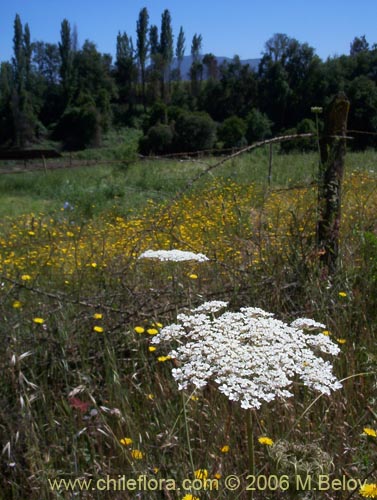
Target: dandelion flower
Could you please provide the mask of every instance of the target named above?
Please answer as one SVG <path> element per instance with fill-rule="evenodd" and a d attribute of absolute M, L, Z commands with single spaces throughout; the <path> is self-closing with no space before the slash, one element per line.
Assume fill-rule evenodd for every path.
<path fill-rule="evenodd" d="M 135 460 L 139 460 L 143 459 L 143 454 L 140 450 L 136 449 L 134 449 L 131 451 L 131 455 Z"/>
<path fill-rule="evenodd" d="M 170 357 L 172 356 L 159 356 L 157 359 L 157 361 L 161 362 L 165 362 L 173 358 Z"/>
<path fill-rule="evenodd" d="M 123 437 L 125 438 L 120 439 L 120 443 L 124 446 L 128 446 L 132 444 L 133 442 L 133 440 L 132 439 L 128 437 Z"/>
<path fill-rule="evenodd" d="M 371 428 L 367 428 L 367 427 L 363 429 L 363 433 L 371 437 L 377 437 L 377 433 L 376 430 L 375 430 Z"/>
<path fill-rule="evenodd" d="M 271 438 L 264 436 L 258 438 L 259 443 L 264 445 L 271 446 L 272 446 L 274 442 L 273 441 Z"/>
<path fill-rule="evenodd" d="M 100 313 L 95 313 L 93 316 L 94 319 L 102 319 L 103 317 L 104 316 Z"/>
<path fill-rule="evenodd" d="M 208 475 L 208 470 L 204 469 L 199 469 L 194 472 L 194 474 L 196 479 L 200 479 L 204 480 L 207 479 Z"/>
<path fill-rule="evenodd" d="M 147 333 L 150 335 L 154 335 L 158 334 L 158 330 L 154 328 L 149 328 L 148 330 L 147 328 Z"/>
<path fill-rule="evenodd" d="M 140 326 L 136 326 L 135 328 L 134 326 L 134 331 L 139 334 L 141 334 L 145 332 L 145 329 L 144 328 Z"/>
<path fill-rule="evenodd" d="M 12 307 L 16 309 L 20 308 L 22 307 L 22 303 L 19 301 L 17 300 L 13 302 Z"/>
<path fill-rule="evenodd" d="M 98 327 L 97 325 L 93 327 L 93 331 L 97 332 L 98 333 L 103 333 L 104 329 L 103 327 L 99 326 Z"/>
<path fill-rule="evenodd" d="M 228 453 L 230 449 L 229 445 L 225 445 L 221 448 L 220 452 L 221 450 L 221 453 Z"/>
<path fill-rule="evenodd" d="M 365 484 L 362 486 L 361 487 L 359 491 L 359 494 L 365 498 L 377 498 L 377 484 L 375 483 L 371 483 L 369 484 Z"/>
<path fill-rule="evenodd" d="M 347 297 L 347 293 L 342 291 L 341 292 L 340 291 L 338 295 L 340 295 L 338 296 L 343 298 Z"/>
<path fill-rule="evenodd" d="M 34 319 L 33 317 L 33 322 L 37 324 L 44 324 L 45 320 L 44 319 L 39 317 L 35 317 Z"/>

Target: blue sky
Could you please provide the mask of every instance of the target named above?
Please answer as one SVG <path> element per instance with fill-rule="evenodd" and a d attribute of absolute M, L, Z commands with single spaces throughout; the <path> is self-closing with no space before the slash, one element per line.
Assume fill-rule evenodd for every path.
<path fill-rule="evenodd" d="M 140 9 L 147 6 L 150 17 L 150 23 L 160 26 L 161 14 L 166 7 L 172 16 L 175 38 L 182 24 L 186 37 L 186 53 L 190 52 L 191 40 L 194 33 L 203 34 L 203 53 L 211 52 L 219 56 L 233 57 L 236 53 L 243 59 L 260 57 L 267 39 L 275 33 L 284 33 L 314 47 L 321 58 L 348 53 L 350 44 L 355 36 L 365 35 L 370 44 L 377 43 L 377 0 L 311 0 L 146 0 L 142 1 L 136 0 L 0 0 L 0 61 L 9 60 L 12 56 L 13 21 L 17 12 L 21 16 L 22 24 L 29 23 L 32 41 L 41 40 L 55 43 L 59 41 L 61 21 L 66 17 L 72 25 L 76 25 L 80 44 L 86 39 L 93 41 L 101 52 L 115 54 L 116 34 L 125 31 L 135 39 L 136 22 Z"/>

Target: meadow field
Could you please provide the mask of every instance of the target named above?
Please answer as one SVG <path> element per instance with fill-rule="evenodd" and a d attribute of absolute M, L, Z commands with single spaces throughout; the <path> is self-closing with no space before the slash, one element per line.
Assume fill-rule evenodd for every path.
<path fill-rule="evenodd" d="M 377 497 L 377 415 L 376 394 L 377 351 L 376 342 L 377 314 L 377 153 L 347 153 L 342 205 L 341 252 L 337 273 L 329 277 L 320 265 L 316 245 L 318 155 L 311 153 L 280 154 L 276 146 L 270 185 L 267 181 L 269 150 L 262 149 L 231 159 L 187 187 L 191 180 L 219 158 L 192 160 L 136 160 L 119 165 L 1 175 L 0 240 L 1 331 L 0 362 L 2 375 L 0 385 L 1 499 L 30 500 L 74 498 L 149 499 L 340 499 Z M 277 397 L 250 410 L 225 396 L 214 379 L 201 389 L 190 386 L 180 391 L 171 373 L 182 365 L 168 353 L 181 342 L 155 342 L 162 330 L 205 302 L 224 301 L 230 314 L 245 308 L 258 308 L 270 313 L 285 326 L 298 318 L 310 318 L 323 325 L 314 333 L 340 349 L 336 356 L 325 355 L 342 387 L 324 394 L 293 376 L 290 397 Z M 166 262 L 139 258 L 144 251 L 173 249 L 205 254 L 207 261 Z M 342 482 L 318 489 L 318 475 Z M 261 369 L 267 375 L 277 367 L 266 358 Z M 125 478 L 140 482 L 134 487 L 123 488 Z M 296 477 L 312 478 L 312 484 L 297 484 Z M 229 476 L 237 476 L 236 488 L 229 483 Z"/>

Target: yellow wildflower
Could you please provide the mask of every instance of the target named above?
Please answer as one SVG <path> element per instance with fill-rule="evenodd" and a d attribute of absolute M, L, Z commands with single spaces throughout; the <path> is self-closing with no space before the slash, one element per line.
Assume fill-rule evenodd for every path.
<path fill-rule="evenodd" d="M 134 329 L 135 332 L 139 334 L 144 333 L 145 329 L 144 328 L 140 326 L 136 326 Z"/>
<path fill-rule="evenodd" d="M 367 498 L 377 498 L 377 484 L 375 483 L 369 483 L 371 484 L 366 484 L 360 487 L 359 494 L 364 497 Z"/>
<path fill-rule="evenodd" d="M 377 433 L 375 429 L 365 427 L 363 430 L 363 433 L 371 437 L 377 437 Z"/>
<path fill-rule="evenodd" d="M 345 292 L 339 292 L 339 297 L 343 297 L 341 298 L 347 297 L 347 293 Z"/>
<path fill-rule="evenodd" d="M 164 362 L 167 361 L 171 359 L 171 356 L 160 356 L 156 359 L 160 362 Z"/>
<path fill-rule="evenodd" d="M 123 437 L 125 438 L 120 439 L 120 443 L 125 446 L 128 446 L 132 444 L 133 442 L 133 440 L 132 439 L 128 437 Z"/>
<path fill-rule="evenodd" d="M 33 317 L 33 322 L 37 324 L 44 324 L 45 320 L 44 319 L 39 317 L 35 317 L 34 319 Z"/>
<path fill-rule="evenodd" d="M 21 280 L 23 281 L 27 281 L 31 280 L 31 276 L 27 274 L 25 274 L 21 276 Z"/>
<path fill-rule="evenodd" d="M 104 316 L 100 313 L 95 313 L 93 316 L 94 319 L 102 319 L 103 317 Z"/>
<path fill-rule="evenodd" d="M 199 469 L 194 472 L 195 476 L 195 478 L 204 480 L 207 479 L 208 475 L 208 470 L 204 469 Z"/>
<path fill-rule="evenodd" d="M 262 444 L 269 446 L 272 446 L 274 442 L 273 441 L 271 438 L 264 436 L 258 438 L 259 443 Z"/>
<path fill-rule="evenodd" d="M 198 279 L 198 275 L 194 274 L 190 274 L 189 277 L 191 279 L 195 279 L 193 280 Z"/>
<path fill-rule="evenodd" d="M 23 307 L 22 306 L 22 303 L 19 301 L 17 300 L 13 302 L 12 307 L 16 309 L 19 308 Z"/>
<path fill-rule="evenodd" d="M 104 329 L 102 328 L 104 327 L 98 326 L 97 325 L 93 327 L 93 330 L 98 333 L 103 333 Z"/>
<path fill-rule="evenodd" d="M 149 352 L 153 352 L 156 351 L 157 348 L 154 346 L 149 346 L 148 348 Z"/>
<path fill-rule="evenodd" d="M 223 453 L 228 453 L 230 449 L 229 445 L 224 445 L 221 449 L 220 451 Z"/>
<path fill-rule="evenodd" d="M 143 457 L 143 453 L 139 450 L 137 449 L 133 449 L 131 452 L 131 456 L 136 460 L 141 460 Z"/>
<path fill-rule="evenodd" d="M 147 333 L 151 335 L 155 335 L 158 334 L 158 330 L 154 328 L 149 328 L 148 330 L 147 328 Z"/>

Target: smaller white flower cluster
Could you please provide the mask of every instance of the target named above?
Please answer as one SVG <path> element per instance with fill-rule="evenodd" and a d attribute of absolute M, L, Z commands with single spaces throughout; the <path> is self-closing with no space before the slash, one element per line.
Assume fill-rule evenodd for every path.
<path fill-rule="evenodd" d="M 210 260 L 204 254 L 200 253 L 196 253 L 188 251 L 183 251 L 175 249 L 171 250 L 148 250 L 142 253 L 138 258 L 141 259 L 155 259 L 161 261 L 171 261 L 176 262 L 189 261 L 193 261 L 204 262 Z"/>
<path fill-rule="evenodd" d="M 341 387 L 340 383 L 333 374 L 331 363 L 316 355 L 316 353 L 335 355 L 339 354 L 339 347 L 325 335 L 306 333 L 308 328 L 324 329 L 324 325 L 302 318 L 289 325 L 274 318 L 272 314 L 257 308 L 244 307 L 238 312 L 225 311 L 220 313 L 229 304 L 221 301 L 212 301 L 201 305 L 187 314 L 178 314 L 178 323 L 163 327 L 151 342 L 156 343 L 174 341 L 179 345 L 168 354 L 179 362 L 179 367 L 172 370 L 173 377 L 177 381 L 179 390 L 186 389 L 190 384 L 201 389 L 211 380 L 217 384 L 219 390 L 231 400 L 240 402 L 242 408 L 259 408 L 263 402 L 269 402 L 278 397 L 285 398 L 293 396 L 289 389 L 293 382 L 300 378 L 304 385 L 326 394 Z"/>
<path fill-rule="evenodd" d="M 323 324 L 307 318 L 298 318 L 289 325 L 295 328 L 311 330 L 326 329 L 326 326 Z"/>

